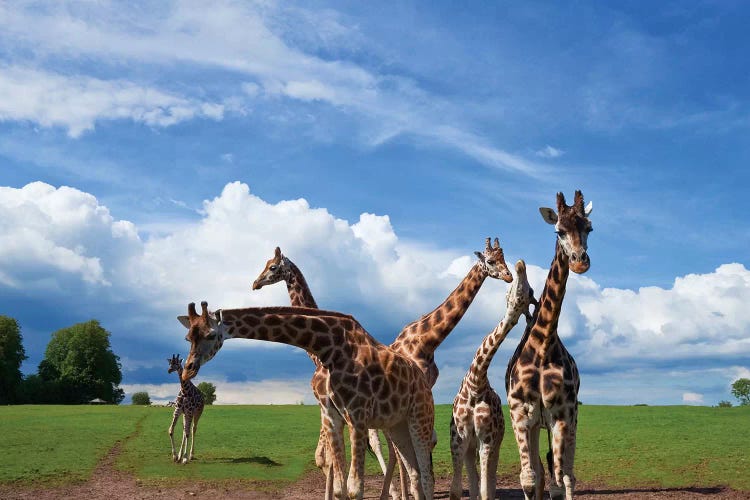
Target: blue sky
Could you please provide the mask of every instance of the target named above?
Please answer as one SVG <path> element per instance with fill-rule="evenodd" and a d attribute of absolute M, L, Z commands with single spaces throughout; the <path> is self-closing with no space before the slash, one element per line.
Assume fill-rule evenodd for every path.
<path fill-rule="evenodd" d="M 95 316 L 112 332 L 115 351 L 121 356 L 126 391 L 145 389 L 166 400 L 179 388 L 166 372 L 166 356 L 188 350 L 176 317 L 190 301 L 208 300 L 212 307 L 284 304 L 288 300 L 283 285 L 251 293 L 249 286 L 277 245 L 302 268 L 321 307 L 354 313 L 377 338 L 389 343 L 402 326 L 439 304 L 464 276 L 486 236 L 499 236 L 509 262 L 524 258 L 539 292 L 554 250 L 554 235 L 538 214 L 538 206 L 554 206 L 555 192 L 581 190 L 594 204 L 590 272 L 571 280 L 560 331 L 583 372 L 581 400 L 592 403 L 711 404 L 730 398 L 729 383 L 750 373 L 748 246 L 750 235 L 742 201 L 749 182 L 750 70 L 744 53 L 749 7 L 742 3 L 629 3 L 625 5 L 496 2 L 491 5 L 440 3 L 215 2 L 115 3 L 117 2 L 3 2 L 0 11 L 0 311 L 21 321 L 28 358 L 23 370 L 34 372 L 52 331 Z M 307 383 L 312 370 L 306 355 L 291 348 L 234 340 L 199 375 L 218 384 L 219 402 L 313 402 Z M 442 374 L 434 393 L 439 402 L 451 401 L 478 345 L 503 314 L 505 285 L 488 281 L 462 323 L 436 354 Z M 520 335 L 519 326 L 506 341 L 491 372 L 499 389 L 505 363 Z"/>

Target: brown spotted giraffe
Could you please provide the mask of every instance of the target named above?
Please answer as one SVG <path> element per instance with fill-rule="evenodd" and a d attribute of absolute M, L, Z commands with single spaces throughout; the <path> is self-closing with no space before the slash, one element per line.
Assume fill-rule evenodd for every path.
<path fill-rule="evenodd" d="M 181 389 L 175 401 L 175 408 L 171 424 L 168 430 L 171 443 L 172 457 L 175 462 L 186 463 L 194 458 L 194 444 L 197 425 L 204 408 L 204 397 L 191 380 L 182 380 L 182 361 L 177 354 L 167 359 L 169 363 L 168 373 L 177 372 L 180 379 Z M 183 417 L 183 436 L 181 445 L 178 453 L 176 453 L 173 436 L 174 427 L 181 413 Z M 188 454 L 188 440 L 190 440 L 190 450 Z"/>
<path fill-rule="evenodd" d="M 463 317 L 487 277 L 504 280 L 509 283 L 513 278 L 507 267 L 498 238 L 494 239 L 494 246 L 491 245 L 491 238 L 486 238 L 484 252 L 474 252 L 478 259 L 461 282 L 441 304 L 432 311 L 419 319 L 405 326 L 391 345 L 394 350 L 403 354 L 416 362 L 424 374 L 430 387 L 436 383 L 439 373 L 434 357 L 435 350 L 447 337 Z M 391 480 L 394 462 L 391 454 L 387 468 L 384 491 Z M 402 493 L 404 490 L 404 482 L 402 479 Z"/>
<path fill-rule="evenodd" d="M 271 285 L 282 281 L 286 283 L 291 305 L 297 307 L 318 308 L 317 304 L 301 271 L 292 261 L 282 254 L 280 248 L 276 247 L 272 258 L 268 260 L 264 268 L 252 285 L 252 290 L 257 290 L 267 285 Z M 315 454 L 316 464 L 324 473 L 326 477 L 326 499 L 331 499 L 333 492 L 332 454 L 325 430 L 324 422 L 328 419 L 327 414 L 329 406 L 327 388 L 328 370 L 323 366 L 314 354 L 308 353 L 315 366 L 315 371 L 311 380 L 312 391 L 319 404 L 321 412 L 321 426 L 318 443 Z M 368 432 L 368 441 L 384 473 L 386 468 L 379 441 L 377 430 L 371 428 Z"/>
<path fill-rule="evenodd" d="M 575 361 L 565 348 L 556 331 L 570 270 L 580 274 L 589 270 L 590 262 L 587 252 L 587 238 L 593 227 L 588 218 L 592 209 L 592 203 L 585 207 L 582 192 L 576 191 L 573 206 L 567 206 L 562 192 L 557 194 L 557 212 L 549 208 L 539 208 L 546 223 L 555 225 L 556 237 L 555 256 L 550 268 L 533 320 L 528 326 L 514 354 L 509 362 L 505 380 L 513 429 L 518 446 L 521 464 L 520 482 L 527 500 L 541 500 L 544 492 L 544 469 L 539 454 L 539 436 L 541 426 L 546 426 L 551 436 L 551 451 L 546 455 L 551 477 L 550 496 L 553 500 L 572 499 L 575 486 L 575 477 L 573 473 L 577 424 L 577 397 L 580 381 Z"/>
<path fill-rule="evenodd" d="M 462 465 L 466 464 L 468 476 L 470 498 L 474 500 L 479 496 L 482 500 L 495 499 L 496 475 L 500 446 L 502 442 L 505 427 L 500 398 L 491 386 L 488 377 L 488 369 L 497 350 L 507 335 L 517 323 L 520 316 L 524 314 L 528 323 L 531 319 L 528 309 L 530 304 L 536 304 L 526 274 L 526 266 L 522 259 L 515 264 L 516 277 L 506 293 L 506 311 L 502 320 L 484 339 L 477 351 L 454 400 L 452 418 L 450 424 L 450 443 L 454 474 L 450 492 L 450 500 L 460 500 L 462 493 Z M 480 474 L 477 473 L 477 454 L 480 462 Z"/>
<path fill-rule="evenodd" d="M 290 307 L 272 307 L 218 310 L 209 315 L 207 303 L 202 301 L 202 314 L 198 315 L 192 302 L 188 307 L 188 315 L 177 318 L 188 328 L 187 339 L 192 345 L 182 377 L 188 379 L 194 377 L 202 365 L 209 361 L 228 338 L 245 338 L 284 343 L 302 348 L 316 356 L 329 372 L 328 382 L 331 408 L 326 423 L 334 458 L 334 496 L 345 499 L 345 493 L 336 487 L 343 482 L 344 442 L 341 427 L 344 422 L 348 425 L 352 456 L 347 486 L 349 497 L 361 499 L 363 494 L 367 428 L 385 429 L 404 460 L 412 483 L 412 494 L 417 498 L 432 498 L 434 486 L 431 459 L 434 409 L 431 391 L 417 365 L 411 360 L 378 342 L 351 316 L 317 309 Z"/>

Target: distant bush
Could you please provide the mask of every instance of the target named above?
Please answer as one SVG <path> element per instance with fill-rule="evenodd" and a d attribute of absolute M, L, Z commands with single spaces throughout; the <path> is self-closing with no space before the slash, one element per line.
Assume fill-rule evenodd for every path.
<path fill-rule="evenodd" d="M 211 405 L 215 402 L 216 398 L 216 386 L 209 382 L 202 382 L 198 384 L 197 389 L 202 393 L 205 405 Z"/>
<path fill-rule="evenodd" d="M 151 403 L 150 398 L 147 392 L 137 392 L 132 395 L 132 405 L 150 405 Z"/>
<path fill-rule="evenodd" d="M 640 403 L 638 404 L 633 405 L 636 406 L 640 406 L 645 407 L 649 405 L 644 403 Z"/>
<path fill-rule="evenodd" d="M 731 402 L 730 401 L 722 400 L 717 405 L 717 407 L 722 408 L 726 408 L 731 407 L 733 406 Z"/>

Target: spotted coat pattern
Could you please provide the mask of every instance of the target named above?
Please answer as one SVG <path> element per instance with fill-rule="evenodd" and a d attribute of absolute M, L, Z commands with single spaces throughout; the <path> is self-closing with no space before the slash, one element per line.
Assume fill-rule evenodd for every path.
<path fill-rule="evenodd" d="M 505 427 L 500 398 L 491 386 L 487 374 L 492 360 L 499 347 L 507 335 L 517 323 L 522 313 L 528 322 L 532 319 L 529 313 L 529 305 L 537 303 L 533 296 L 533 291 L 529 285 L 524 260 L 519 260 L 515 265 L 517 275 L 506 293 L 506 311 L 502 320 L 484 339 L 477 351 L 454 400 L 452 418 L 450 424 L 450 444 L 454 474 L 450 492 L 451 500 L 459 500 L 462 493 L 462 467 L 466 464 L 471 499 L 480 498 L 484 500 L 495 498 L 497 464 Z M 477 458 L 479 459 L 480 471 L 477 473 Z"/>
<path fill-rule="evenodd" d="M 177 354 L 168 359 L 169 365 L 168 373 L 177 372 L 180 379 L 181 388 L 174 403 L 175 408 L 172 420 L 168 430 L 172 451 L 172 457 L 175 462 L 185 463 L 194 458 L 194 444 L 197 425 L 204 408 L 204 397 L 191 380 L 182 380 L 182 361 Z M 183 417 L 183 439 L 178 453 L 176 453 L 173 436 L 174 427 L 181 413 Z M 190 439 L 190 450 L 189 455 L 187 447 L 188 441 Z"/>
<path fill-rule="evenodd" d="M 331 438 L 334 460 L 334 496 L 345 499 L 345 492 L 336 490 L 336 484 L 343 484 L 344 443 L 340 427 L 344 422 L 349 426 L 352 457 L 347 487 L 350 498 L 362 498 L 364 482 L 364 461 L 368 428 L 381 428 L 387 430 L 399 452 L 405 459 L 415 498 L 432 498 L 434 486 L 431 464 L 432 438 L 434 415 L 432 394 L 418 366 L 409 359 L 378 342 L 351 316 L 317 309 L 290 307 L 274 307 L 218 310 L 213 316 L 209 314 L 207 303 L 203 302 L 201 316 L 196 313 L 194 304 L 189 304 L 187 320 L 189 325 L 187 338 L 191 343 L 191 349 L 182 378 L 193 378 L 202 365 L 209 360 L 215 344 L 226 338 L 244 338 L 284 343 L 302 348 L 316 355 L 329 372 L 328 389 L 335 412 L 329 411 L 330 421 L 326 421 L 326 431 Z"/>
<path fill-rule="evenodd" d="M 547 427 L 551 442 L 547 460 L 551 478 L 550 497 L 554 500 L 565 499 L 572 500 L 575 483 L 573 471 L 577 424 L 577 398 L 580 382 L 576 363 L 559 338 L 557 329 L 570 268 L 579 273 L 585 272 L 589 266 L 586 238 L 591 230 L 581 192 L 577 190 L 573 206 L 567 206 L 562 193 L 558 193 L 556 218 L 552 209 L 540 209 L 547 222 L 556 226 L 557 238 L 554 257 L 532 322 L 528 325 L 516 350 L 509 362 L 505 380 L 512 425 L 519 450 L 521 465 L 520 481 L 526 499 L 541 500 L 544 490 L 544 469 L 539 454 L 539 435 L 541 426 Z"/>

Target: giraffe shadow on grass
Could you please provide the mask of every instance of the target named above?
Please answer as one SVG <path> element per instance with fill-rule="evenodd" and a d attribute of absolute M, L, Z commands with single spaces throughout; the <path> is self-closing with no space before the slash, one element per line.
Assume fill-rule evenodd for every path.
<path fill-rule="evenodd" d="M 247 463 L 251 463 L 273 467 L 283 466 L 283 464 L 277 462 L 265 456 L 251 456 L 249 457 L 216 458 L 208 460 L 208 462 L 227 463 L 240 464 Z"/>

